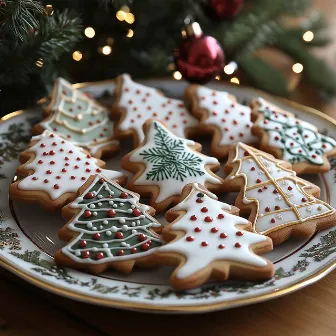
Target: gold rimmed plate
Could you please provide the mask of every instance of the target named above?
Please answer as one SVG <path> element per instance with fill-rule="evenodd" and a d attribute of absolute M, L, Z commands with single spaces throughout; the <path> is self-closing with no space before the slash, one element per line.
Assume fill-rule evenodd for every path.
<path fill-rule="evenodd" d="M 13 179 L 18 162 L 18 154 L 24 150 L 30 138 L 32 125 L 42 119 L 41 105 L 27 110 L 15 112 L 2 118 L 0 125 L 0 135 L 2 158 L 0 162 L 0 265 L 37 286 L 60 295 L 94 304 L 135 310 L 165 312 L 203 312 L 229 308 L 258 302 L 274 298 L 291 292 L 313 283 L 323 277 L 336 266 L 336 229 L 331 229 L 316 233 L 313 237 L 306 241 L 291 239 L 277 247 L 265 256 L 275 263 L 276 274 L 274 278 L 268 281 L 259 283 L 242 281 L 213 282 L 193 290 L 177 293 L 169 285 L 168 279 L 171 271 L 170 267 L 159 267 L 152 270 L 143 270 L 137 269 L 129 275 L 125 276 L 112 271 L 96 276 L 74 270 L 56 267 L 52 255 L 65 244 L 57 238 L 57 230 L 66 223 L 59 213 L 49 213 L 35 205 L 28 205 L 10 201 L 8 197 L 8 188 Z M 287 109 L 303 119 L 317 126 L 321 132 L 336 138 L 336 123 L 332 118 L 325 116 L 320 112 L 288 101 L 277 99 L 251 89 L 214 83 L 211 87 L 228 91 L 236 96 L 242 104 L 259 95 Z M 336 205 L 335 172 L 336 161 L 331 160 L 332 170 L 324 175 L 310 175 L 304 177 L 321 187 L 321 198 L 334 206 Z M 113 80 L 95 83 L 77 84 L 76 87 L 89 93 L 94 97 L 102 99 L 107 105 L 112 103 L 111 93 L 115 90 Z M 186 83 L 168 80 L 145 81 L 147 85 L 159 88 L 171 97 L 179 97 L 183 94 Z M 131 150 L 131 142 L 123 142 L 122 150 L 117 156 L 107 159 L 107 168 L 120 170 L 120 158 Z M 220 200 L 233 204 L 236 194 L 231 193 L 221 196 Z M 209 139 L 201 139 L 206 154 Z M 158 220 L 165 222 L 161 215 Z"/>

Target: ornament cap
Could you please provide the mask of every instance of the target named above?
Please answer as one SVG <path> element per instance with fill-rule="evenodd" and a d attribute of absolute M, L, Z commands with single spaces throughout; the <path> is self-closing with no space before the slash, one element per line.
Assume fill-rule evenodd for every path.
<path fill-rule="evenodd" d="M 185 29 L 187 36 L 192 36 L 199 37 L 203 35 L 203 34 L 202 30 L 200 26 L 197 22 L 192 22 L 194 23 L 186 24 Z"/>

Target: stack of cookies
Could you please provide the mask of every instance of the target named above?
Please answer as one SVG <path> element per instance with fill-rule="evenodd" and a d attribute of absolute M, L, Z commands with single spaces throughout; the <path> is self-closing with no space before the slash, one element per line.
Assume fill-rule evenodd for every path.
<path fill-rule="evenodd" d="M 161 265 L 174 266 L 170 284 L 177 290 L 194 288 L 210 280 L 243 279 L 262 280 L 273 278 L 274 264 L 260 256 L 292 237 L 304 239 L 313 235 L 315 231 L 333 226 L 336 219 L 335 209 L 319 198 L 320 188 L 296 175 L 307 173 L 323 173 L 330 169 L 328 158 L 336 154 L 336 140 L 319 133 L 316 127 L 275 106 L 261 98 L 251 100 L 250 106 L 240 105 L 232 94 L 196 85 L 187 86 L 184 101 L 166 97 L 158 90 L 136 83 L 126 74 L 116 78 L 115 100 L 112 109 L 103 106 L 62 79 L 57 80 L 48 106 L 45 110 L 45 119 L 34 127 L 32 140 L 27 149 L 20 156 L 21 165 L 17 170 L 18 179 L 10 186 L 10 198 L 24 202 L 37 202 L 49 211 L 62 211 L 62 215 L 70 221 L 59 231 L 59 237 L 68 243 L 54 256 L 58 264 L 99 274 L 109 268 L 126 273 L 131 272 L 134 266 L 145 267 Z M 120 140 L 132 136 L 134 149 L 123 157 L 120 166 L 134 175 L 129 181 L 121 172 L 105 169 L 105 162 L 99 159 L 119 152 Z M 210 156 L 203 154 L 201 144 L 190 139 L 205 134 L 211 137 Z M 230 191 L 239 192 L 234 206 L 219 201 L 216 195 Z M 164 213 L 169 224 L 164 227 L 153 217 L 157 213 Z M 224 180 L 216 174 L 220 168 L 220 160 L 227 160 L 223 168 L 227 176 Z M 140 202 L 140 196 L 148 200 L 149 206 Z"/>

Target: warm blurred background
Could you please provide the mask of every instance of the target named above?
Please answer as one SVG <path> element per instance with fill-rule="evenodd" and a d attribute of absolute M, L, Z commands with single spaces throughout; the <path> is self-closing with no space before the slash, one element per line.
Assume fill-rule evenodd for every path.
<path fill-rule="evenodd" d="M 336 95 L 335 55 L 336 21 L 332 16 L 336 9 L 336 1 L 330 0 L 171 0 L 66 0 L 43 1 L 22 0 L 1 0 L 0 7 L 0 115 L 32 104 L 48 93 L 56 76 L 64 76 L 73 82 L 94 81 L 113 78 L 126 71 L 136 78 L 150 78 L 155 77 L 206 83 L 210 80 L 230 82 L 234 85 L 249 85 L 279 96 L 285 96 L 331 113 L 334 106 L 331 102 Z"/>

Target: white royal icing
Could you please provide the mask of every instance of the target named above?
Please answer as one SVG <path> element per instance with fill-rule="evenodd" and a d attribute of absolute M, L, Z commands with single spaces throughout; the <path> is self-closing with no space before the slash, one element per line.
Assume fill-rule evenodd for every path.
<path fill-rule="evenodd" d="M 267 265 L 266 260 L 253 253 L 249 248 L 254 244 L 260 243 L 265 241 L 266 237 L 261 235 L 236 228 L 236 225 L 247 225 L 249 222 L 245 219 L 226 212 L 222 209 L 232 208 L 228 205 L 218 201 L 210 196 L 201 189 L 193 187 L 190 193 L 183 201 L 173 208 L 173 210 L 187 210 L 186 214 L 169 228 L 173 231 L 182 231 L 186 234 L 179 239 L 160 247 L 159 252 L 177 253 L 185 256 L 186 262 L 177 270 L 177 277 L 181 279 L 186 278 L 205 268 L 215 261 L 231 261 L 246 264 L 252 266 L 262 267 Z M 212 217 L 211 222 L 205 220 L 206 217 Z M 196 201 L 201 198 L 203 200 L 202 204 Z M 198 196 L 200 192 L 204 194 L 203 198 Z M 207 246 L 202 246 L 203 241 L 207 243 Z M 193 237 L 192 241 L 188 241 L 189 237 Z M 191 216 L 197 216 L 194 221 Z M 225 216 L 218 219 L 218 215 Z M 224 233 L 226 237 L 220 237 Z M 218 247 L 223 244 L 224 248 Z M 201 211 L 206 208 L 206 212 Z M 237 242 L 240 246 L 236 247 Z"/>
<path fill-rule="evenodd" d="M 89 176 L 100 172 L 109 179 L 116 179 L 122 177 L 122 173 L 112 170 L 102 169 L 96 164 L 97 160 L 83 153 L 81 149 L 70 142 L 46 130 L 41 135 L 33 137 L 31 141 L 38 142 L 27 150 L 27 152 L 32 152 L 36 155 L 34 160 L 25 166 L 25 170 L 34 170 L 33 174 L 26 177 L 19 182 L 18 188 L 24 190 L 44 191 L 49 194 L 51 199 L 55 200 L 65 193 L 75 193 L 80 186 L 83 185 Z"/>
<path fill-rule="evenodd" d="M 99 148 L 110 145 L 118 145 L 119 141 L 112 139 L 114 135 L 114 124 L 109 118 L 109 111 L 100 105 L 83 93 L 73 88 L 71 84 L 62 78 L 60 78 L 56 81 L 53 93 L 52 104 L 48 107 L 52 112 L 51 117 L 39 124 L 45 129 L 55 133 L 71 141 L 76 145 L 84 147 L 89 150 L 92 155 L 96 154 Z"/>
<path fill-rule="evenodd" d="M 311 124 L 296 118 L 291 113 L 282 111 L 282 110 L 268 103 L 263 98 L 257 98 L 260 105 L 258 112 L 264 114 L 264 119 L 258 123 L 258 127 L 268 132 L 269 138 L 268 144 L 270 147 L 282 149 L 282 158 L 294 164 L 300 162 L 307 162 L 312 164 L 321 165 L 324 163 L 323 156 L 324 155 L 336 147 L 336 141 L 328 136 L 325 136 L 319 133 L 317 128 Z"/>
<path fill-rule="evenodd" d="M 219 128 L 222 135 L 218 145 L 224 146 L 233 144 L 239 141 L 247 143 L 258 143 L 258 138 L 252 135 L 251 130 L 253 124 L 251 121 L 251 109 L 247 106 L 235 103 L 230 99 L 228 92 L 214 90 L 201 86 L 197 90 L 196 94 L 198 99 L 199 108 L 204 109 L 208 111 L 207 117 L 203 122 L 208 125 L 214 126 Z"/>
<path fill-rule="evenodd" d="M 114 261 L 120 261 L 139 258 L 150 254 L 156 251 L 156 247 L 147 250 L 142 250 L 141 246 L 149 242 L 155 242 L 159 245 L 165 244 L 156 233 L 151 230 L 151 228 L 158 228 L 162 225 L 146 212 L 150 208 L 146 205 L 139 203 L 139 197 L 134 193 L 124 188 L 110 180 L 106 180 L 104 175 L 98 174 L 90 185 L 70 206 L 75 209 L 80 209 L 80 212 L 67 224 L 67 229 L 79 233 L 68 245 L 62 248 L 62 252 L 70 258 L 79 263 L 99 264 Z M 114 194 L 111 188 L 113 187 L 120 191 L 128 194 L 128 198 L 114 198 L 114 201 L 123 207 L 126 203 L 131 204 L 132 209 L 137 209 L 141 211 L 141 215 L 133 217 L 129 215 L 127 211 L 119 209 L 104 206 L 98 209 L 99 214 L 103 214 L 103 218 L 92 219 L 90 223 L 83 219 L 83 213 L 87 210 L 91 209 L 90 205 L 98 202 L 96 198 L 85 204 L 80 204 L 87 193 L 94 188 L 100 179 L 105 179 L 95 194 L 99 194 L 102 189 L 106 190 L 110 196 Z M 88 252 L 104 252 L 104 258 L 96 260 L 92 254 L 87 258 L 81 257 L 83 251 Z M 137 237 L 141 234 L 145 234 L 145 239 L 137 242 L 131 246 L 125 242 Z M 129 231 L 132 233 L 126 238 L 119 239 L 114 236 L 119 232 L 127 233 Z M 137 248 L 137 252 L 132 254 L 118 255 L 116 253 L 121 250 L 125 252 L 129 251 L 133 248 Z M 97 246 L 92 247 L 86 246 L 82 248 L 77 246 L 82 239 L 87 244 L 93 244 Z M 101 239 L 87 238 L 83 239 L 84 233 L 88 236 L 99 233 Z M 112 209 L 116 211 L 116 217 L 109 217 L 105 214 Z M 109 198 L 99 198 L 99 201 L 108 204 Z M 150 220 L 147 224 L 139 222 L 144 218 Z M 99 229 L 94 229 L 93 225 L 99 226 Z M 120 217 L 124 212 L 125 217 Z M 121 226 L 119 223 L 127 223 Z M 136 225 L 131 224 L 136 221 Z"/>
<path fill-rule="evenodd" d="M 185 138 L 185 129 L 191 127 L 195 127 L 198 125 L 198 121 L 191 115 L 185 107 L 183 101 L 165 97 L 158 93 L 156 89 L 133 82 L 128 75 L 123 75 L 122 78 L 123 82 L 118 107 L 127 110 L 119 126 L 121 130 L 125 131 L 130 129 L 134 129 L 139 143 L 143 140 L 144 136 L 142 127 L 144 122 L 148 119 L 151 118 L 164 121 L 172 132 L 180 137 Z"/>
<path fill-rule="evenodd" d="M 275 229 L 279 229 L 285 225 L 291 225 L 303 223 L 304 221 L 333 214 L 335 210 L 328 204 L 312 196 L 305 192 L 306 189 L 311 187 L 309 183 L 303 179 L 297 178 L 295 172 L 281 166 L 283 161 L 269 158 L 266 153 L 241 143 L 236 144 L 236 155 L 232 162 L 238 163 L 237 172 L 230 177 L 231 180 L 241 176 L 244 177 L 245 183 L 243 189 L 244 195 L 243 202 L 246 204 L 254 202 L 257 204 L 257 215 L 254 221 L 254 227 L 256 231 L 264 234 Z M 256 179 L 261 179 L 261 182 L 257 182 Z M 252 167 L 256 169 L 251 170 Z"/>
<path fill-rule="evenodd" d="M 130 157 L 130 162 L 141 162 L 145 164 L 146 168 L 133 184 L 138 185 L 157 185 L 160 189 L 156 202 L 159 203 L 172 196 L 180 195 L 183 188 L 186 184 L 197 182 L 203 185 L 207 183 L 217 184 L 221 184 L 220 179 L 213 176 L 208 173 L 205 167 L 206 165 L 219 164 L 216 158 L 206 156 L 192 150 L 188 146 L 194 145 L 194 141 L 183 139 L 176 136 L 160 123 L 154 120 L 148 129 L 147 142 L 133 153 Z M 180 151 L 173 150 L 170 154 L 158 147 L 155 137 L 159 130 L 167 134 L 167 138 L 162 142 L 167 144 L 169 140 L 173 144 L 179 144 Z M 160 163 L 168 170 L 168 175 L 163 178 L 156 179 L 148 176 Z M 151 153 L 156 150 L 158 151 L 155 154 L 159 161 L 151 162 L 143 156 L 144 153 Z M 183 164 L 179 166 L 174 166 L 168 161 L 173 157 Z M 186 175 L 182 180 L 176 176 L 177 172 L 185 169 Z M 189 173 L 188 168 L 198 170 L 200 174 Z M 189 160 L 191 156 L 194 157 L 194 160 Z M 195 162 L 197 160 L 200 162 Z"/>

